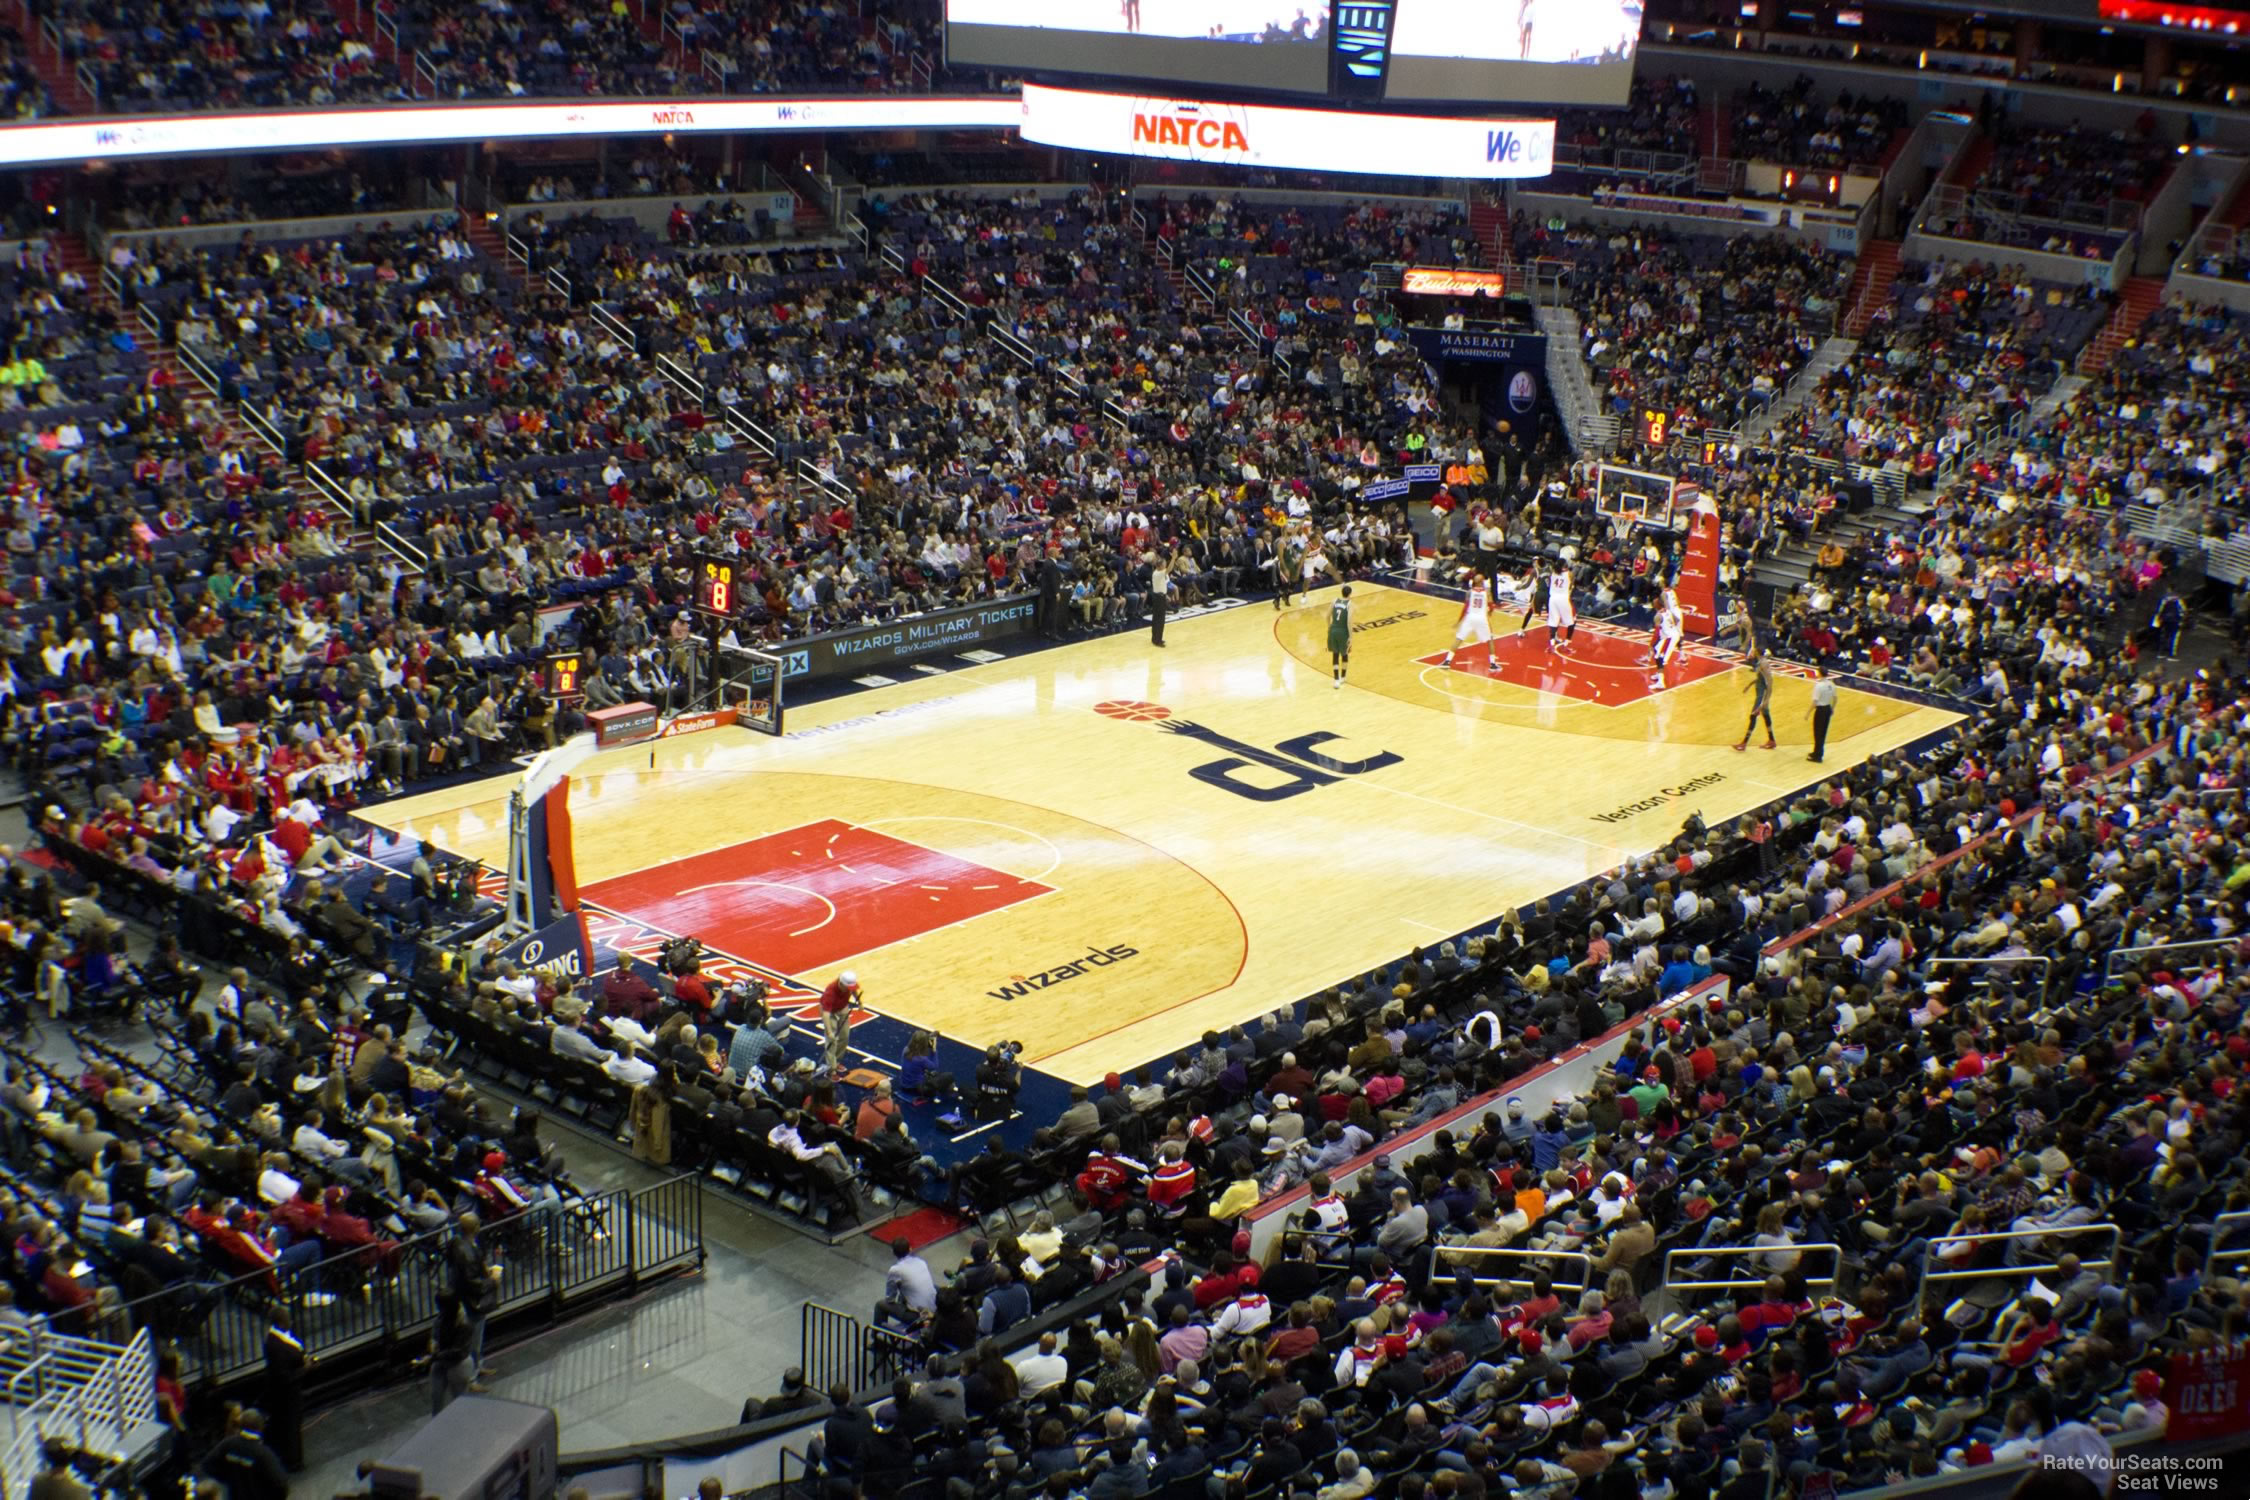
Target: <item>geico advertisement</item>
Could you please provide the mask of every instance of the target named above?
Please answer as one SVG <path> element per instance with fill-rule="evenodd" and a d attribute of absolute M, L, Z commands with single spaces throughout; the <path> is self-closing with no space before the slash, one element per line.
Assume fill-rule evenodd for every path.
<path fill-rule="evenodd" d="M 1027 85 L 1023 89 L 1021 131 L 1025 140 L 1082 150 L 1276 168 L 1495 179 L 1540 177 L 1552 170 L 1554 121 L 1465 119 L 1258 106 L 1088 92 Z"/>

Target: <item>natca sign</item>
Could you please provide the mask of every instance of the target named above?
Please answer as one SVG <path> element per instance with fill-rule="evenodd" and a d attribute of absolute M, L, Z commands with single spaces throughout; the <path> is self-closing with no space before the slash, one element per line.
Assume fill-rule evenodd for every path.
<path fill-rule="evenodd" d="M 1552 169 L 1555 128 L 1553 120 L 1451 118 L 1356 111 L 1294 108 L 1107 93 L 1026 85 L 1022 95 L 1021 134 L 1028 141 L 1089 151 L 1272 168 L 1495 179 L 1543 177 Z"/>

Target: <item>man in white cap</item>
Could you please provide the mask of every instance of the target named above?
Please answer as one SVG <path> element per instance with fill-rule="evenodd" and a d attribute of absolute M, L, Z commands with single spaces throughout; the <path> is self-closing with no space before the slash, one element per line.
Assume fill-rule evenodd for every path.
<path fill-rule="evenodd" d="M 846 969 L 825 987 L 820 1000 L 824 1037 L 824 1049 L 827 1068 L 831 1075 L 839 1075 L 843 1070 L 851 1028 L 853 1011 L 861 1003 L 861 988 L 854 972 Z"/>

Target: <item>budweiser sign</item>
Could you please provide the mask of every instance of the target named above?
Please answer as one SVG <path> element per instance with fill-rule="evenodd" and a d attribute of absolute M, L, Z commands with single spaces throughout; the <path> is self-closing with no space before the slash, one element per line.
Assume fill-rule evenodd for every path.
<path fill-rule="evenodd" d="M 1403 270 L 1401 288 L 1403 292 L 1427 295 L 1502 297 L 1506 288 L 1506 277 L 1501 271 L 1435 267 L 1408 267 Z"/>

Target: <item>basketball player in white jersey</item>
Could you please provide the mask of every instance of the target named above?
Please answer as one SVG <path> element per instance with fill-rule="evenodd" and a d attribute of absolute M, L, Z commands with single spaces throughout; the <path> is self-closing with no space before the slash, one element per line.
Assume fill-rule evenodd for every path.
<path fill-rule="evenodd" d="M 1325 541 L 1318 532 L 1308 531 L 1305 543 L 1301 576 L 1303 592 L 1308 593 L 1315 587 L 1315 579 L 1322 573 L 1328 573 L 1341 582 L 1341 574 L 1331 562 L 1325 550 Z"/>
<path fill-rule="evenodd" d="M 1520 606 L 1524 614 L 1524 620 L 1518 631 L 1528 628 L 1537 608 L 1536 601 L 1539 579 L 1535 570 L 1519 577 L 1509 573 L 1496 571 L 1492 576 L 1492 596 L 1495 607 L 1505 607 L 1511 611 Z"/>
<path fill-rule="evenodd" d="M 1547 600 L 1546 611 L 1549 634 L 1547 646 L 1550 652 L 1557 650 L 1558 641 L 1567 643 L 1573 639 L 1575 630 L 1575 613 L 1571 595 L 1573 578 L 1568 562 L 1557 563 L 1547 579 Z"/>
<path fill-rule="evenodd" d="M 1479 574 L 1471 577 L 1461 614 L 1457 623 L 1454 645 L 1445 652 L 1441 665 L 1451 666 L 1456 649 L 1469 642 L 1482 643 L 1486 648 L 1488 669 L 1496 669 L 1492 632 L 1489 618 L 1490 588 L 1484 577 Z"/>
<path fill-rule="evenodd" d="M 1662 688 L 1666 674 L 1684 639 L 1684 614 L 1674 590 L 1666 588 L 1658 610 L 1651 648 L 1652 671 L 1649 679 L 1652 690 Z"/>

